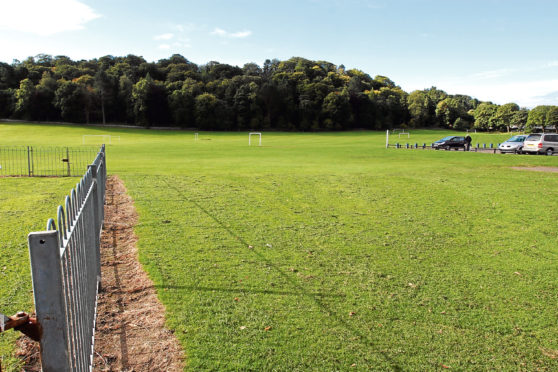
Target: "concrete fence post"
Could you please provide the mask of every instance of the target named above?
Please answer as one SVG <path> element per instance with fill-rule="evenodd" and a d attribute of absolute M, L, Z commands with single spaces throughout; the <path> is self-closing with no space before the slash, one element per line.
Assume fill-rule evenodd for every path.
<path fill-rule="evenodd" d="M 64 288 L 60 256 L 60 244 L 57 230 L 42 232 L 34 232 L 29 234 L 28 241 L 30 256 L 33 288 L 37 319 L 41 329 L 40 350 L 43 372 L 63 372 L 70 371 L 67 331 L 67 318 L 63 288 Z"/>

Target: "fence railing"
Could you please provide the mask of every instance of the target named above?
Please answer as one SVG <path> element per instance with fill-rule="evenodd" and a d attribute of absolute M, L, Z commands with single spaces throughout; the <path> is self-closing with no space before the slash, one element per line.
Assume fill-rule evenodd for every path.
<path fill-rule="evenodd" d="M 459 150 L 476 152 L 491 152 L 495 154 L 500 144 L 498 142 L 495 146 L 492 142 L 488 144 L 484 143 L 482 145 L 478 143 L 473 147 L 472 143 L 468 151 L 464 147 L 435 147 L 434 143 L 430 144 L 422 143 L 423 144 L 415 143 L 407 143 L 403 144 L 399 143 L 391 144 L 386 144 L 386 148 L 392 147 L 398 149 L 422 149 L 451 150 L 451 149 L 459 151 Z"/>
<path fill-rule="evenodd" d="M 88 165 L 98 151 L 98 147 L 45 147 L 23 146 L 0 146 L 0 176 L 27 176 L 31 177 L 36 176 L 81 176 Z"/>
<path fill-rule="evenodd" d="M 28 238 L 36 316 L 42 331 L 40 338 L 42 372 L 61 371 L 90 371 L 93 359 L 94 335 L 98 291 L 100 286 L 100 237 L 104 216 L 104 209 L 106 173 L 105 150 L 103 146 L 81 180 L 66 198 L 64 207 L 58 206 L 57 221 L 49 219 L 47 223 L 47 231 L 30 233 Z"/>

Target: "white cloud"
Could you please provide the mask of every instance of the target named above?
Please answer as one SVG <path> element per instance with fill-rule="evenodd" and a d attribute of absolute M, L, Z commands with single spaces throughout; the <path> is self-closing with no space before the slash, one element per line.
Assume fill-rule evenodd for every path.
<path fill-rule="evenodd" d="M 97 18 L 101 17 L 95 10 L 77 0 L 19 0 L 15 1 L 1 1 L 2 15 L 0 18 L 0 30 L 5 30 L 30 33 L 45 36 L 67 31 L 79 30 L 84 29 L 85 24 Z"/>
<path fill-rule="evenodd" d="M 174 34 L 172 33 L 166 33 L 164 34 L 158 35 L 154 37 L 154 40 L 169 40 L 173 38 L 174 36 Z"/>
<path fill-rule="evenodd" d="M 168 44 L 161 44 L 160 46 L 159 44 L 159 49 L 167 50 L 171 48 L 172 47 Z"/>
<path fill-rule="evenodd" d="M 402 85 L 407 91 L 418 90 L 433 86 L 443 90 L 450 94 L 465 94 L 483 101 L 490 101 L 497 104 L 516 103 L 520 106 L 530 108 L 540 105 L 558 105 L 558 75 L 552 72 L 558 65 L 558 61 L 547 61 L 519 67 L 505 67 L 498 69 L 477 72 L 459 76 L 449 76 L 438 78 L 420 78 Z"/>
<path fill-rule="evenodd" d="M 244 38 L 249 36 L 253 33 L 251 31 L 245 30 L 246 31 L 242 31 L 230 34 L 231 37 L 234 38 Z"/>
<path fill-rule="evenodd" d="M 471 75 L 470 78 L 475 79 L 494 79 L 503 77 L 512 73 L 517 72 L 517 69 L 504 68 L 500 69 L 479 72 Z"/>
<path fill-rule="evenodd" d="M 251 35 L 252 33 L 251 31 L 247 30 L 240 31 L 232 33 L 224 30 L 220 28 L 215 28 L 213 32 L 211 32 L 212 35 L 216 35 L 220 37 L 229 38 L 245 38 Z"/>
<path fill-rule="evenodd" d="M 558 79 L 552 80 L 516 81 L 497 83 L 486 83 L 461 81 L 445 82 L 439 82 L 438 87 L 452 94 L 465 94 L 470 95 L 484 101 L 492 101 L 498 104 L 502 104 L 514 102 L 523 107 L 531 108 L 538 105 L 549 104 L 558 105 L 558 103 L 552 95 L 557 90 L 558 84 Z"/>
<path fill-rule="evenodd" d="M 225 37 L 227 34 L 228 33 L 224 30 L 219 28 L 215 28 L 213 32 L 210 34 L 215 35 L 216 35 Z"/>

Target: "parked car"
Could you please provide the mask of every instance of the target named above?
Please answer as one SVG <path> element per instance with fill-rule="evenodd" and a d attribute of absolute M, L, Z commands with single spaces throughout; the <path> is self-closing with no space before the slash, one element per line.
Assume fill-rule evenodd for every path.
<path fill-rule="evenodd" d="M 558 152 L 558 134 L 542 133 L 535 133 L 531 134 L 525 139 L 522 151 L 526 153 L 530 153 L 551 155 L 555 152 Z"/>
<path fill-rule="evenodd" d="M 459 136 L 449 136 L 441 139 L 437 141 L 432 144 L 432 147 L 437 150 L 440 149 L 444 149 L 449 150 L 453 148 L 457 149 L 461 148 L 465 148 L 465 137 Z"/>
<path fill-rule="evenodd" d="M 501 153 L 522 153 L 522 151 L 524 144 L 525 139 L 528 135 L 516 135 L 507 140 L 499 145 L 498 148 Z"/>

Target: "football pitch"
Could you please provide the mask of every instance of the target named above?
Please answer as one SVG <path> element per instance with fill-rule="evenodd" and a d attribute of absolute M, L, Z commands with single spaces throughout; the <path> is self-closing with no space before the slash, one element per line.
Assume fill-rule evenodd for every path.
<path fill-rule="evenodd" d="M 0 124 L 1 144 L 80 146 L 83 135 L 108 134 L 121 137 L 119 143 L 107 147 L 108 172 L 123 179 L 141 217 L 135 230 L 139 237 L 140 261 L 156 285 L 158 295 L 167 310 L 167 324 L 184 346 L 187 370 L 433 370 L 449 368 L 459 370 L 553 370 L 558 368 L 558 313 L 558 255 L 556 215 L 558 208 L 558 173 L 517 170 L 511 167 L 558 166 L 557 157 L 490 154 L 385 148 L 385 132 L 305 133 L 262 133 L 262 146 L 248 146 L 248 133 L 199 133 L 196 139 L 193 132 L 59 126 Z M 20 235 L 4 227 L 0 233 L 0 244 L 3 312 L 23 310 L 9 304 L 32 307 L 28 258 L 25 237 L 28 230 L 41 230 L 75 180 L 0 178 L 1 227 L 23 223 Z M 401 138 L 400 142 L 428 144 L 455 131 L 411 131 L 410 138 Z M 503 142 L 509 135 L 473 134 L 473 143 Z M 0 347 L 3 358 L 9 358 L 12 341 L 2 335 Z M 21 205 L 31 194 L 40 201 L 40 211 Z"/>

